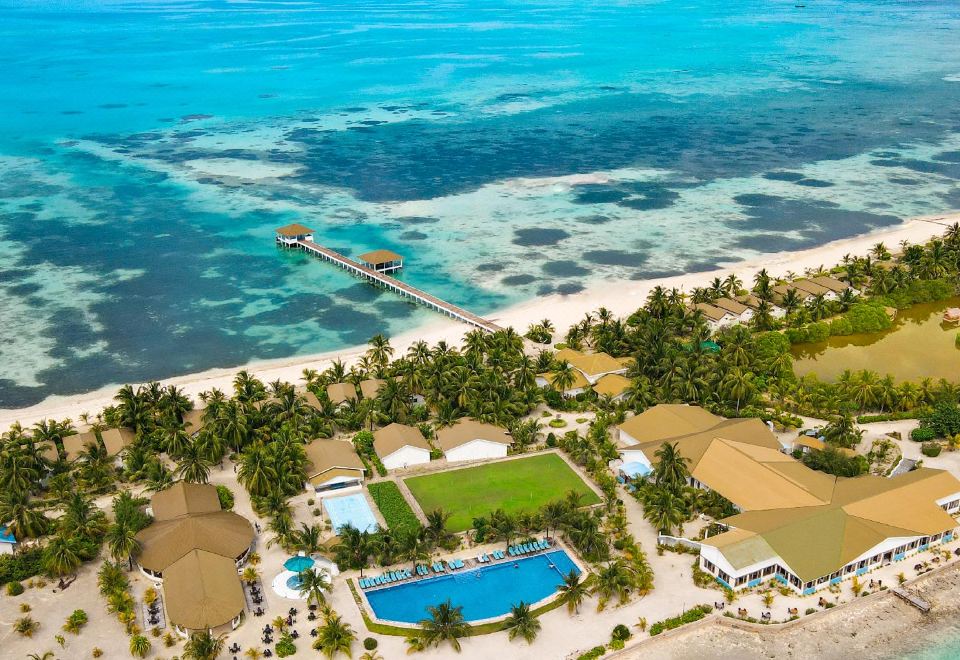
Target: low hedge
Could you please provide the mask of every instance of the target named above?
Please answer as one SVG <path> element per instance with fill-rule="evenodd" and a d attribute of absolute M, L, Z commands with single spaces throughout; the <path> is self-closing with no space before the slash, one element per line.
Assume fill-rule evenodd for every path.
<path fill-rule="evenodd" d="M 930 457 L 936 457 L 940 455 L 942 448 L 940 444 L 936 442 L 924 442 L 921 449 L 921 453 L 925 456 Z"/>
<path fill-rule="evenodd" d="M 0 555 L 0 584 L 16 581 L 23 581 L 40 574 L 42 570 L 42 548 L 31 548 L 14 555 Z"/>
<path fill-rule="evenodd" d="M 650 626 L 650 635 L 655 636 L 665 631 L 677 628 L 683 625 L 695 622 L 704 618 L 714 609 L 708 605 L 699 605 L 688 610 L 678 616 L 659 621 Z"/>
<path fill-rule="evenodd" d="M 391 480 L 368 484 L 368 490 L 372 498 L 382 514 L 389 528 L 395 531 L 405 530 L 414 533 L 421 527 L 420 522 L 402 494 L 396 483 Z"/>
<path fill-rule="evenodd" d="M 937 434 L 934 429 L 922 426 L 911 431 L 911 439 L 915 442 L 926 442 L 934 440 Z"/>
<path fill-rule="evenodd" d="M 602 646 L 597 646 L 586 652 L 580 655 L 577 660 L 595 660 L 603 656 L 606 652 L 606 647 L 601 645 Z"/>
<path fill-rule="evenodd" d="M 923 409 L 916 409 L 909 411 L 904 411 L 881 414 L 865 414 L 857 416 L 856 420 L 858 424 L 862 424 L 880 422 L 905 420 L 910 419 L 917 419 L 923 413 Z"/>

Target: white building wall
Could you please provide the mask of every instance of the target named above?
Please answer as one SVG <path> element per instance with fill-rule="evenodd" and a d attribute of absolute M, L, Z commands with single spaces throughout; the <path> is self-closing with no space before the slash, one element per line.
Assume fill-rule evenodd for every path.
<path fill-rule="evenodd" d="M 446 458 L 450 461 L 460 461 L 479 460 L 503 457 L 507 455 L 508 445 L 479 439 L 475 439 L 445 452 Z"/>
<path fill-rule="evenodd" d="M 405 446 L 390 454 L 381 458 L 383 465 L 389 470 L 393 470 L 403 468 L 412 465 L 424 464 L 430 462 L 430 454 L 429 450 L 418 447 L 410 446 Z"/>

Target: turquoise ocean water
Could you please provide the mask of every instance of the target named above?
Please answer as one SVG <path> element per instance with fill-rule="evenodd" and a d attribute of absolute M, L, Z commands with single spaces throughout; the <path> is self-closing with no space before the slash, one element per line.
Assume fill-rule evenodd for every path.
<path fill-rule="evenodd" d="M 573 293 L 602 278 L 634 279 L 693 270 L 764 251 L 807 247 L 893 224 L 906 217 L 960 207 L 960 11 L 956 2 L 709 0 L 420 2 L 416 1 L 0 0 L 0 407 L 9 408 L 105 386 L 334 349 L 417 327 L 432 316 L 320 263 L 274 248 L 271 230 L 293 220 L 315 227 L 320 241 L 354 255 L 371 248 L 388 247 L 407 255 L 406 280 L 480 313 L 549 292 Z"/>

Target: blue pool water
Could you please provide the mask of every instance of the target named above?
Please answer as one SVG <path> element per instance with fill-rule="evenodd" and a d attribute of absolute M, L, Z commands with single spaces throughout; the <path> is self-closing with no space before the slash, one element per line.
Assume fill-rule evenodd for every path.
<path fill-rule="evenodd" d="M 298 575 L 294 575 L 287 579 L 286 584 L 289 588 L 296 590 L 300 588 L 300 580 Z"/>
<path fill-rule="evenodd" d="M 363 495 L 359 494 L 355 494 L 347 496 L 323 499 L 323 503 L 331 520 L 333 529 L 337 530 L 348 524 L 362 531 L 375 532 L 378 528 L 378 524 L 372 511 Z"/>
<path fill-rule="evenodd" d="M 367 592 L 367 598 L 376 616 L 383 620 L 408 623 L 417 623 L 428 616 L 427 608 L 450 599 L 454 606 L 462 606 L 464 618 L 470 621 L 502 616 L 509 613 L 511 607 L 521 601 L 531 604 L 552 595 L 563 582 L 562 576 L 573 570 L 579 575 L 580 571 L 564 551 L 556 550 L 542 555 L 516 560 L 506 560 L 484 567 Z"/>

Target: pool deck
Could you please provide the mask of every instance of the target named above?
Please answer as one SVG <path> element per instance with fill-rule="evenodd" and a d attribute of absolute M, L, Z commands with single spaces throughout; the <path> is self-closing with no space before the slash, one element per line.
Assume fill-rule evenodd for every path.
<path fill-rule="evenodd" d="M 406 580 L 364 589 L 359 586 L 359 572 L 347 578 L 355 583 L 355 590 L 363 603 L 358 606 L 375 622 L 395 626 L 419 629 L 419 625 L 410 623 L 378 618 L 365 594 L 426 580 L 460 574 L 480 568 L 509 564 L 517 560 L 530 558 L 558 551 L 563 551 L 584 577 L 591 572 L 573 550 L 555 536 L 550 539 L 551 546 L 547 549 L 514 557 L 509 555 L 505 546 L 499 543 L 479 546 L 445 555 L 441 560 L 460 559 L 465 563 L 463 568 L 451 570 L 449 568 L 440 573 L 435 573 L 431 568 L 429 574 L 424 576 L 414 575 Z M 483 553 L 488 555 L 495 550 L 502 550 L 506 555 L 504 559 L 481 563 L 477 561 L 476 555 Z M 387 572 L 410 568 L 411 564 L 398 564 L 390 567 L 383 567 L 373 572 L 368 572 L 363 577 L 372 577 Z M 508 615 L 467 621 L 471 625 L 480 625 L 500 621 Z M 531 609 L 536 609 L 554 600 L 557 596 L 557 591 L 549 596 L 529 605 Z M 428 562 L 417 562 L 432 564 L 435 559 Z M 467 552 L 472 553 L 464 557 Z"/>

